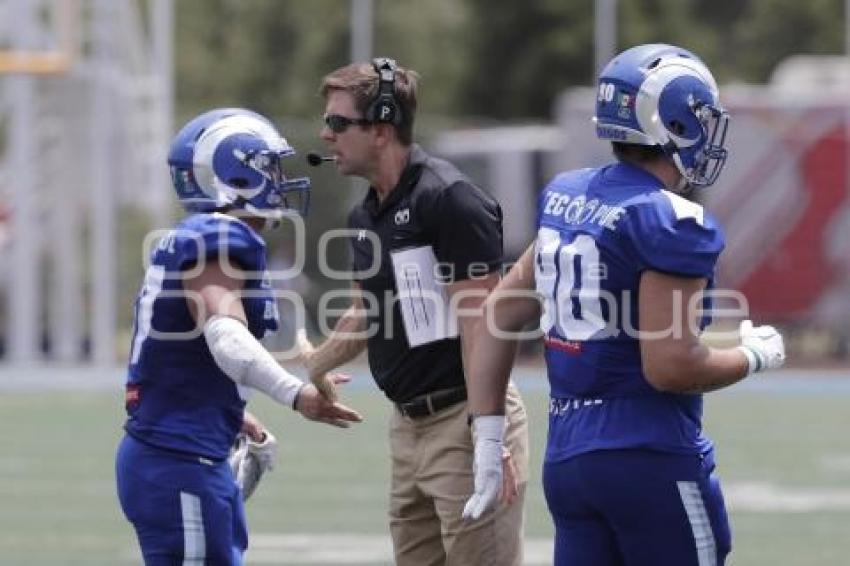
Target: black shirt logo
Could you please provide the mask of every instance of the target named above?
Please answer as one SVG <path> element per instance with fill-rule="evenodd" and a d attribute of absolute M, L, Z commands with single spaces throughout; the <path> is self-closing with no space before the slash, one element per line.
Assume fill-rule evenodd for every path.
<path fill-rule="evenodd" d="M 406 225 L 410 220 L 410 208 L 399 209 L 395 214 L 394 221 L 396 225 Z"/>

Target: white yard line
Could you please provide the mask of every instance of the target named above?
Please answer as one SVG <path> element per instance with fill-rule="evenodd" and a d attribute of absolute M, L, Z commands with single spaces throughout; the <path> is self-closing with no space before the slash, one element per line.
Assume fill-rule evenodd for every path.
<path fill-rule="evenodd" d="M 127 368 L 121 366 L 109 366 L 45 364 L 19 365 L 0 363 L 0 392 L 83 391 L 123 390 Z M 850 381 L 847 369 L 801 369 L 793 368 L 776 370 L 771 373 L 771 379 L 759 380 L 746 380 L 718 394 L 733 395 L 739 392 L 759 392 L 785 394 L 817 394 L 850 395 Z M 516 367 L 512 374 L 521 391 L 549 391 L 545 368 L 540 365 L 521 364 Z M 361 361 L 340 367 L 341 371 L 354 377 L 348 387 L 376 390 L 368 369 Z"/>
<path fill-rule="evenodd" d="M 730 510 L 744 512 L 760 512 L 773 514 L 786 513 L 801 513 L 831 511 L 850 512 L 850 489 L 842 488 L 830 488 L 801 486 L 797 487 L 781 487 L 769 482 L 752 481 L 754 482 L 723 482 L 724 495 Z"/>
<path fill-rule="evenodd" d="M 247 558 L 248 564 L 271 564 L 364 565 L 379 566 L 392 564 L 392 554 L 391 543 L 388 535 L 349 534 L 343 533 L 333 535 L 252 533 Z M 764 513 L 773 514 L 824 512 L 850 512 L 850 489 L 831 489 L 811 486 L 783 487 L 767 482 L 724 482 L 724 492 L 727 504 L 732 512 Z M 524 564 L 528 566 L 551 565 L 553 541 L 548 538 L 527 538 L 524 543 L 525 555 Z"/>
<path fill-rule="evenodd" d="M 301 534 L 297 535 L 282 535 L 266 533 L 251 533 L 250 538 L 250 547 L 246 557 L 246 564 L 284 564 L 363 565 L 377 566 L 393 564 L 390 536 L 348 534 L 324 535 Z M 526 539 L 524 544 L 525 554 L 523 565 L 534 566 L 550 565 L 552 561 L 552 541 L 548 539 Z"/>
<path fill-rule="evenodd" d="M 820 462 L 821 468 L 829 472 L 844 473 L 850 473 L 850 454 L 845 454 L 838 453 L 827 455 L 821 458 Z"/>

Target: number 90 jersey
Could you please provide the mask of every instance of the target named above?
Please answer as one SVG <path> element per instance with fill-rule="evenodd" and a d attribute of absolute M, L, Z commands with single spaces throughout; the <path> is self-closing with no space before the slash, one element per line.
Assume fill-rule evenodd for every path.
<path fill-rule="evenodd" d="M 266 266 L 266 249 L 264 241 L 253 229 L 239 219 L 220 213 L 190 215 L 164 235 L 151 253 L 143 284 L 135 304 L 135 330 L 131 346 L 127 383 L 126 405 L 128 416 L 125 428 L 132 437 L 151 445 L 216 460 L 226 459 L 233 441 L 242 424 L 246 395 L 217 365 L 206 343 L 202 326 L 195 323 L 187 305 L 194 298 L 183 290 L 182 279 L 200 271 L 205 261 L 215 261 L 242 270 L 246 277 L 241 301 L 245 311 L 250 332 L 258 339 L 278 328 L 278 314 Z"/>
<path fill-rule="evenodd" d="M 624 162 L 600 168 L 570 171 L 557 176 L 545 189 L 539 202 L 535 265 L 536 288 L 544 300 L 540 325 L 545 334 L 545 353 L 551 390 L 550 435 L 546 458 L 553 462 L 590 450 L 618 448 L 646 448 L 679 453 L 703 453 L 712 446 L 701 434 L 702 398 L 698 395 L 677 395 L 658 392 L 647 381 L 642 372 L 638 331 L 638 290 L 642 272 L 649 270 L 687 277 L 706 278 L 711 289 L 716 261 L 725 244 L 716 222 L 698 205 L 668 191 L 657 178 L 642 169 Z M 705 314 L 712 307 L 709 298 L 702 299 Z M 707 313 L 701 321 L 702 328 L 710 321 Z"/>

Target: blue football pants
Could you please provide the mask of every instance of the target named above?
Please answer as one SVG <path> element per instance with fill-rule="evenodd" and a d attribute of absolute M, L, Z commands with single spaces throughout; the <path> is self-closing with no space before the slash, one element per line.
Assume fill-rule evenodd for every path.
<path fill-rule="evenodd" d="M 116 469 L 118 496 L 125 515 L 135 529 L 146 566 L 177 566 L 186 564 L 226 566 L 240 566 L 247 543 L 247 530 L 241 494 L 227 462 L 217 463 L 202 462 L 196 457 L 174 453 L 146 445 L 126 435 L 119 447 L 116 460 Z"/>
<path fill-rule="evenodd" d="M 727 514 L 718 480 L 712 473 L 714 466 L 712 455 L 685 455 L 639 450 L 602 450 L 579 455 L 564 461 L 544 464 L 543 479 L 545 496 L 556 527 L 554 566 L 722 566 L 731 548 L 731 537 Z"/>

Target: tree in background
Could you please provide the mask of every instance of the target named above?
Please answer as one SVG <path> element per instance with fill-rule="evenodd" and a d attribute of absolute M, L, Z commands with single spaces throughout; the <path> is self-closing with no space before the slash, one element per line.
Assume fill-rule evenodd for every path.
<path fill-rule="evenodd" d="M 267 115 L 306 116 L 317 114 L 320 103 L 317 96 L 318 82 L 326 70 L 347 62 L 347 38 L 348 12 L 338 8 L 347 4 L 334 0 L 314 0 L 307 2 L 292 0 L 183 0 L 176 3 L 176 83 L 179 114 L 189 116 L 203 108 L 233 105 L 249 107 Z"/>
<path fill-rule="evenodd" d="M 559 93 L 572 86 L 593 84 L 593 1 L 525 0 L 519 5 L 511 0 L 465 0 L 470 7 L 468 72 L 464 73 L 458 93 L 458 107 L 466 114 L 504 119 L 550 119 L 552 102 Z M 766 82 L 777 62 L 794 53 L 843 53 L 843 0 L 739 0 L 735 2 L 718 2 L 714 0 L 619 0 L 618 5 L 618 50 L 647 42 L 666 42 L 692 49 L 710 62 L 719 81 Z"/>
<path fill-rule="evenodd" d="M 206 107 L 233 105 L 247 106 L 269 115 L 317 119 L 324 105 L 317 95 L 320 80 L 329 71 L 349 62 L 349 0 L 182 0 L 176 3 L 176 77 L 178 114 L 187 117 Z M 374 0 L 375 27 L 374 36 L 375 54 L 395 57 L 402 65 L 415 68 L 423 77 L 422 111 L 428 114 L 456 114 L 456 91 L 460 76 L 467 70 L 465 37 L 468 33 L 468 5 L 454 0 L 431 0 L 426 3 L 409 0 Z"/>
<path fill-rule="evenodd" d="M 589 84 L 593 69 L 593 7 L 591 1 L 526 0 L 519 4 L 511 0 L 467 0 L 471 11 L 468 37 L 470 51 L 467 71 L 463 76 L 458 94 L 459 108 L 466 114 L 478 117 L 491 117 L 505 119 L 530 118 L 549 119 L 551 105 L 557 94 L 569 86 Z"/>
<path fill-rule="evenodd" d="M 424 127 L 444 125 L 435 115 L 475 121 L 494 120 L 549 119 L 553 100 L 567 87 L 593 84 L 593 0 L 428 0 L 374 0 L 374 53 L 395 57 L 401 64 L 417 69 L 423 76 L 422 123 Z M 182 0 L 176 3 L 178 116 L 187 117 L 205 107 L 237 104 L 252 107 L 269 115 L 317 119 L 322 105 L 316 94 L 319 80 L 326 72 L 349 61 L 349 0 Z M 739 0 L 735 2 L 717 2 L 713 0 L 619 0 L 618 5 L 618 50 L 637 44 L 656 41 L 678 44 L 694 50 L 710 62 L 719 81 L 765 82 L 777 63 L 793 53 L 843 53 L 843 0 Z"/>
<path fill-rule="evenodd" d="M 791 55 L 798 54 L 822 54 L 841 55 L 844 50 L 844 0 L 808 0 L 804 2 L 793 0 L 749 0 L 745 13 L 730 26 L 734 30 L 737 53 L 729 53 L 727 63 L 736 65 L 730 73 L 737 78 L 756 83 L 766 82 L 777 63 Z"/>

